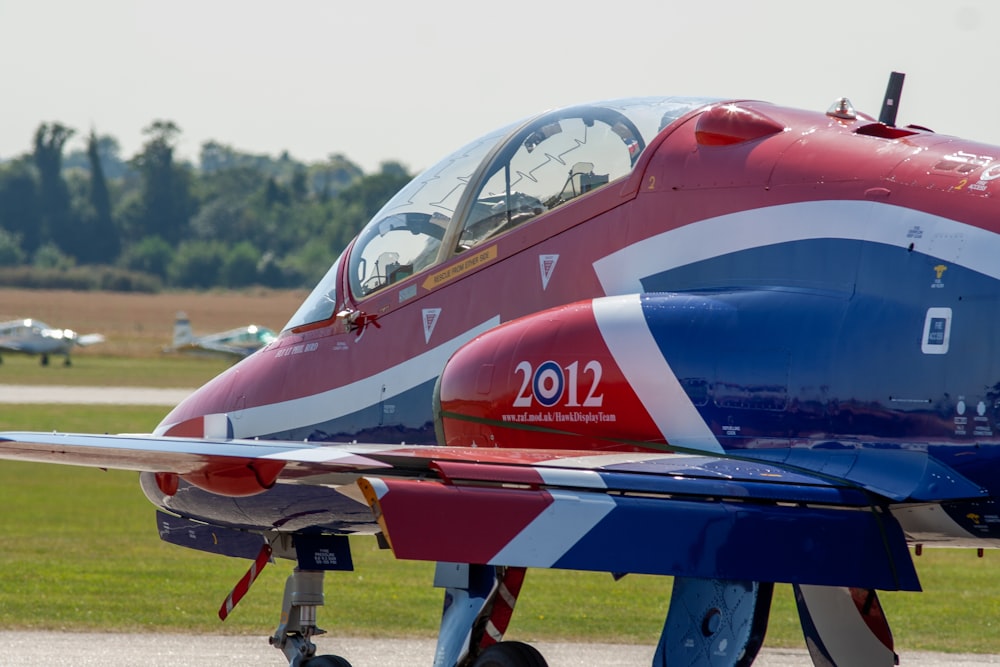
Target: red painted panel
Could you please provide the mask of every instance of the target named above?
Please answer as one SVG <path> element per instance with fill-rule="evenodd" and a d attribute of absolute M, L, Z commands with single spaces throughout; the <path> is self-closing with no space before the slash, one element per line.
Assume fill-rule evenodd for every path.
<path fill-rule="evenodd" d="M 662 443 L 662 436 L 612 356 L 597 325 L 590 300 L 555 308 L 490 330 L 455 353 L 442 374 L 440 388 L 445 444 L 456 446 L 505 447 L 563 449 L 591 449 L 603 451 L 642 451 L 646 442 Z M 645 327 L 645 321 L 636 321 L 634 326 Z"/>
<path fill-rule="evenodd" d="M 408 480 L 383 480 L 389 489 L 378 502 L 395 555 L 399 558 L 477 563 L 486 563 L 552 503 L 551 495 L 543 491 L 448 486 L 437 482 Z"/>

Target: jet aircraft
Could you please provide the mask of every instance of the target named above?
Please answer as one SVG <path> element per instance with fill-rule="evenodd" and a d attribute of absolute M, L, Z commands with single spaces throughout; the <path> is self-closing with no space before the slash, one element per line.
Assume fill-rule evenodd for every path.
<path fill-rule="evenodd" d="M 175 319 L 172 345 L 163 349 L 166 353 L 178 352 L 199 355 L 218 356 L 239 360 L 249 355 L 273 341 L 277 333 L 268 328 L 253 324 L 217 333 L 195 336 L 188 316 L 182 312 L 178 312 Z"/>
<path fill-rule="evenodd" d="M 534 646 L 502 639 L 520 594 L 530 595 L 530 567 L 674 576 L 671 597 L 654 665 L 750 665 L 764 639 L 774 582 L 792 584 L 806 641 L 816 665 L 894 665 L 897 655 L 877 590 L 919 591 L 911 546 L 996 547 L 1000 538 L 1000 363 L 994 347 L 1000 332 L 1000 182 L 1000 148 L 895 123 L 902 77 L 893 76 L 878 118 L 857 110 L 843 97 L 826 110 L 800 110 L 752 100 L 650 97 L 581 104 L 518 121 L 459 148 L 406 185 L 351 242 L 274 341 L 193 393 L 146 436 L 11 432 L 0 435 L 0 457 L 136 470 L 146 496 L 157 506 L 159 535 L 170 543 L 254 561 L 219 611 L 224 619 L 268 561 L 293 560 L 278 626 L 270 640 L 295 665 L 346 665 L 338 656 L 316 656 L 314 642 L 326 571 L 352 569 L 348 535 L 373 534 L 399 558 L 432 561 L 445 599 L 434 665 L 545 666 Z"/>
<path fill-rule="evenodd" d="M 36 355 L 40 355 L 40 365 L 48 366 L 51 354 L 60 354 L 64 356 L 64 366 L 71 366 L 71 350 L 76 346 L 87 346 L 103 342 L 105 338 L 102 334 L 96 333 L 81 335 L 72 330 L 53 328 L 38 320 L 29 318 L 12 320 L 0 323 L 0 352 L 9 352 Z"/>

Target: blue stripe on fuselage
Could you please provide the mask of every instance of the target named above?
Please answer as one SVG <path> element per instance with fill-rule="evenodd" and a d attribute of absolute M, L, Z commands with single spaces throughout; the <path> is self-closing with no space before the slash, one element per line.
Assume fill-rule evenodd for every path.
<path fill-rule="evenodd" d="M 298 427 L 262 436 L 267 439 L 339 443 L 356 441 L 395 444 L 404 442 L 408 444 L 436 444 L 434 426 L 431 417 L 432 396 L 435 379 L 354 412 L 315 424 Z"/>

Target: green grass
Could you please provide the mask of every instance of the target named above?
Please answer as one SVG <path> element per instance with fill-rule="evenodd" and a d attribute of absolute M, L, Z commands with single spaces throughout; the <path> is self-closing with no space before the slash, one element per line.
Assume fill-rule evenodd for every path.
<path fill-rule="evenodd" d="M 135 386 L 165 388 L 184 388 L 200 386 L 230 366 L 231 362 L 223 359 L 177 355 L 168 355 L 160 357 L 117 357 L 79 354 L 73 356 L 73 365 L 69 367 L 62 366 L 62 357 L 53 357 L 48 367 L 40 365 L 37 357 L 5 354 L 0 365 L 0 383 L 9 384 L 92 386 Z"/>
<path fill-rule="evenodd" d="M 284 560 L 266 568 L 247 597 L 224 624 L 217 619 L 216 611 L 249 562 L 212 556 L 159 542 L 154 521 L 154 510 L 141 493 L 135 473 L 0 461 L 0 534 L 5 542 L 0 554 L 0 626 L 9 629 L 101 630 L 270 634 L 277 622 L 283 585 L 292 565 Z M 657 639 L 669 601 L 670 578 L 631 575 L 616 583 L 607 574 L 530 570 L 508 637 L 529 640 L 574 640 L 651 643 Z M 906 649 L 1000 653 L 1000 633 L 990 632 L 1000 617 L 1000 594 L 995 552 L 979 560 L 971 551 L 927 550 L 916 562 L 926 593 L 880 593 L 899 647 Z M 397 561 L 387 552 L 378 550 L 373 537 L 352 538 L 356 571 L 326 575 L 326 607 L 320 611 L 320 625 L 343 635 L 433 636 L 437 630 L 443 594 L 432 586 L 433 564 Z M 163 414 L 163 408 L 116 408 L 101 406 L 14 406 L 0 416 L 0 429 L 149 432 Z M 789 586 L 777 586 L 766 644 L 770 646 L 804 646 Z"/>
<path fill-rule="evenodd" d="M 66 405 L 0 404 L 0 431 L 20 430 L 101 433 L 149 433 L 171 409 L 163 406 L 122 406 Z M 0 486 L 0 494 L 4 493 Z"/>

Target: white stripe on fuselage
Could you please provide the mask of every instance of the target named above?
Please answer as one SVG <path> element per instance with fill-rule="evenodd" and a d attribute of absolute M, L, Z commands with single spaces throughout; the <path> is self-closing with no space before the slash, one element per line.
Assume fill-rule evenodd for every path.
<path fill-rule="evenodd" d="M 463 344 L 501 323 L 498 315 L 475 327 L 427 351 L 350 384 L 316 394 L 277 403 L 249 408 L 230 414 L 235 438 L 264 435 L 319 424 L 357 412 L 378 403 L 383 386 L 388 389 L 384 401 L 435 379 L 453 353 Z"/>
<path fill-rule="evenodd" d="M 668 444 L 676 447 L 706 452 L 723 453 L 724 449 L 689 398 L 663 355 L 646 324 L 639 293 L 624 296 L 593 300 L 593 310 L 598 327 L 614 359 Z"/>
<path fill-rule="evenodd" d="M 912 241 L 916 250 L 995 278 L 1000 278 L 1000 264 L 996 260 L 1000 246 L 1000 236 L 984 229 L 920 211 L 878 202 L 850 200 L 827 200 L 796 203 L 741 211 L 688 224 L 635 243 L 595 261 L 593 266 L 606 295 L 616 295 L 642 292 L 641 279 L 676 268 L 740 251 L 794 241 L 822 239 L 860 240 L 906 248 Z"/>

